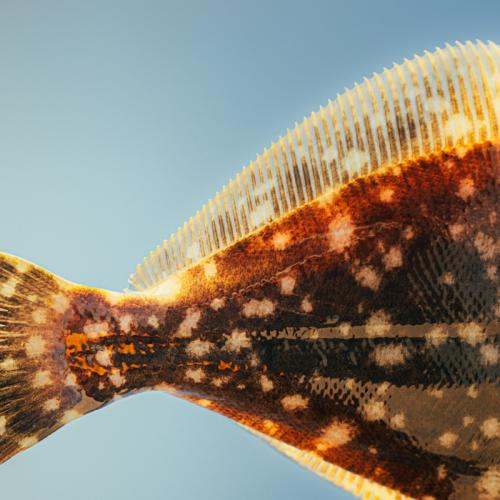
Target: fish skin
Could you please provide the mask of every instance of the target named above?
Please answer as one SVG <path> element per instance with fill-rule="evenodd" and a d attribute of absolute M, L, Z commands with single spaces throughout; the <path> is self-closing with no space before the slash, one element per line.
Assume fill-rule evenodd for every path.
<path fill-rule="evenodd" d="M 225 415 L 254 430 L 306 450 L 359 475 L 411 497 L 465 498 L 485 471 L 498 464 L 500 432 L 495 426 L 500 400 L 498 394 L 498 290 L 499 224 L 496 215 L 499 193 L 500 147 L 484 143 L 465 152 L 452 151 L 395 167 L 352 182 L 329 195 L 304 206 L 182 273 L 175 298 L 143 294 L 108 299 L 105 292 L 78 287 L 71 291 L 64 327 L 66 361 L 86 395 L 100 403 L 147 388 L 162 389 Z M 490 435 L 480 428 L 491 421 Z M 470 187 L 464 197 L 464 179 Z"/>
<path fill-rule="evenodd" d="M 260 188 L 269 155 L 267 151 L 241 176 L 243 188 L 253 190 L 247 216 L 242 209 L 242 228 L 232 227 L 226 187 L 208 206 L 215 245 L 201 261 L 193 263 L 185 244 L 195 234 L 192 218 L 163 254 L 176 272 L 167 278 L 159 252 L 139 266 L 130 283 L 145 292 L 121 294 L 71 284 L 22 259 L 0 253 L 0 462 L 35 444 L 61 426 L 120 397 L 151 389 L 163 390 L 227 416 L 284 450 L 301 450 L 313 459 L 315 473 L 335 466 L 343 486 L 361 485 L 354 493 L 386 498 L 500 498 L 499 369 L 498 205 L 500 158 L 498 139 L 498 45 L 478 43 L 440 49 L 425 58 L 428 70 L 419 70 L 420 57 L 384 73 L 385 84 L 378 75 L 329 104 L 328 113 L 339 122 L 327 151 L 319 151 L 322 164 L 307 168 L 305 147 L 311 162 L 315 163 L 311 132 L 326 115 L 324 107 L 287 135 L 288 144 L 297 143 L 298 159 L 290 145 L 294 182 L 301 177 L 296 161 L 302 162 L 303 185 L 284 191 L 280 177 L 267 193 Z M 370 117 L 366 106 L 377 108 L 381 103 L 380 114 Z M 358 117 L 355 102 L 366 108 Z M 278 211 L 277 191 L 285 212 Z M 381 92 L 379 105 L 372 87 Z"/>

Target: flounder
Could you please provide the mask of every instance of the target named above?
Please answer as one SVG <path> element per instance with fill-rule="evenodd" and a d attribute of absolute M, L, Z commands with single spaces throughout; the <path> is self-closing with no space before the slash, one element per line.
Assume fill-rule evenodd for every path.
<path fill-rule="evenodd" d="M 495 43 L 468 42 L 425 53 L 365 80 L 307 117 L 266 149 L 184 225 L 147 256 L 130 279 L 131 289 L 121 294 L 70 283 L 20 258 L 0 253 L 0 462 L 31 446 L 65 424 L 122 396 L 150 389 L 165 391 L 229 417 L 312 471 L 364 498 L 500 498 L 500 394 L 499 390 L 500 246 L 500 49 Z"/>

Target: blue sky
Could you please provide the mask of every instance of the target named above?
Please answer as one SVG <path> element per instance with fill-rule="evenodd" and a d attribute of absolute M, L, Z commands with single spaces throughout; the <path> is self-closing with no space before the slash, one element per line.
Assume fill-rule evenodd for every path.
<path fill-rule="evenodd" d="M 127 284 L 127 277 L 144 255 L 190 216 L 247 162 L 294 123 L 358 80 L 417 52 L 457 40 L 477 39 L 500 41 L 500 3 L 495 1 L 379 1 L 365 2 L 312 1 L 94 1 L 0 0 L 0 228 L 0 250 L 25 257 L 72 281 L 121 291 Z M 149 393 L 124 400 L 66 426 L 48 439 L 0 467 L 1 497 L 11 500 L 149 499 L 327 500 L 351 498 L 283 457 L 226 419 L 166 395 Z"/>

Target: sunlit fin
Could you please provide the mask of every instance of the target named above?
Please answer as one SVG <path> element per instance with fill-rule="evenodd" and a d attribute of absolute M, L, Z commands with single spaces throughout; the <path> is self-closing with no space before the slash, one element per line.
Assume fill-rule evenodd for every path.
<path fill-rule="evenodd" d="M 143 290 L 157 287 L 170 275 L 214 253 L 301 205 L 361 175 L 367 174 L 385 166 L 416 158 L 449 148 L 458 148 L 483 141 L 498 141 L 500 133 L 500 48 L 494 43 L 468 42 L 425 53 L 385 70 L 342 94 L 287 132 L 253 161 L 181 228 L 140 263 L 128 282 L 135 290 Z"/>
<path fill-rule="evenodd" d="M 325 461 L 315 453 L 304 451 L 242 425 L 252 433 L 260 437 L 286 456 L 314 473 L 353 494 L 360 498 L 367 500 L 411 500 L 411 498 L 396 491 L 378 484 L 330 463 Z"/>
<path fill-rule="evenodd" d="M 61 426 L 82 414 L 82 396 L 76 387 L 76 380 L 69 375 L 64 356 L 63 323 L 64 314 L 69 304 L 67 292 L 71 285 L 37 266 L 18 258 L 0 253 L 0 463 L 36 443 Z"/>

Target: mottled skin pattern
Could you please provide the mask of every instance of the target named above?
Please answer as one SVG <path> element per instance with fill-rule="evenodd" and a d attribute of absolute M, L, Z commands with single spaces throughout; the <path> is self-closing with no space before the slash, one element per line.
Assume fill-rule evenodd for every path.
<path fill-rule="evenodd" d="M 408 495 L 421 498 L 476 498 L 491 491 L 491 480 L 498 472 L 500 445 L 498 382 L 499 340 L 499 222 L 497 216 L 500 173 L 500 148 L 485 144 L 397 166 L 357 180 L 294 211 L 170 280 L 163 291 L 169 295 L 114 295 L 82 287 L 71 288 L 64 318 L 65 359 L 85 394 L 100 404 L 125 394 L 149 388 L 163 389 L 212 409 L 258 431 L 303 449 L 312 450 L 328 461 Z"/>

